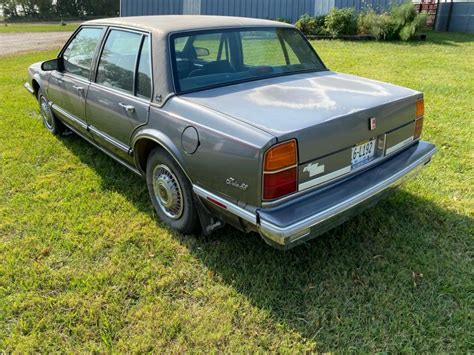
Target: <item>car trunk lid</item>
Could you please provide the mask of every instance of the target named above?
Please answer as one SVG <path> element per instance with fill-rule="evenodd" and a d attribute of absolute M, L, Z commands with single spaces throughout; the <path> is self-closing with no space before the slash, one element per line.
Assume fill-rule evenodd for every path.
<path fill-rule="evenodd" d="M 301 163 L 325 155 L 367 139 L 373 136 L 397 128 L 415 119 L 415 101 L 421 97 L 421 93 L 410 89 L 355 76 L 328 71 L 298 74 L 254 81 L 182 95 L 184 98 L 255 126 L 277 137 L 280 141 L 297 137 L 299 149 L 299 159 Z M 377 122 L 375 130 L 368 130 L 368 119 L 372 117 L 376 117 Z"/>

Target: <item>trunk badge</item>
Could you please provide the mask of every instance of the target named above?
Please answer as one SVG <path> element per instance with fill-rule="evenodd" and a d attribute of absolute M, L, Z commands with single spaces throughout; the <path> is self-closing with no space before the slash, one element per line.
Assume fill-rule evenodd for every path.
<path fill-rule="evenodd" d="M 371 131 L 375 129 L 376 129 L 376 119 L 375 117 L 371 117 L 370 119 L 369 117 L 369 130 L 371 130 Z"/>
<path fill-rule="evenodd" d="M 309 163 L 308 165 L 304 167 L 303 172 L 308 172 L 310 177 L 323 173 L 325 170 L 325 164 L 319 165 L 319 163 Z"/>

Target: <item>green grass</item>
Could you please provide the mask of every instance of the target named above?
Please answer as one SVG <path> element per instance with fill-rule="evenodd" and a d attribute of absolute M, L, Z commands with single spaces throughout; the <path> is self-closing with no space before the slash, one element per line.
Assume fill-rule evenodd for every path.
<path fill-rule="evenodd" d="M 60 138 L 49 135 L 42 126 L 36 101 L 22 88 L 28 64 L 55 56 L 53 51 L 0 58 L 0 350 L 21 352 L 137 351 L 161 350 L 172 351 L 253 351 L 257 350 L 304 351 L 474 352 L 473 334 L 474 271 L 473 214 L 473 156 L 474 36 L 430 33 L 428 42 L 392 43 L 324 41 L 313 42 L 329 68 L 394 83 L 424 91 L 426 112 L 424 138 L 436 144 L 440 150 L 429 166 L 414 180 L 370 210 L 308 244 L 286 253 L 271 249 L 255 235 L 244 235 L 228 227 L 209 237 L 178 235 L 157 222 L 143 181 L 74 135 Z"/>
<path fill-rule="evenodd" d="M 8 23 L 0 24 L 0 33 L 10 33 L 33 32 L 71 32 L 75 30 L 79 25 L 79 23 L 67 23 L 62 27 L 59 22 L 57 23 Z"/>

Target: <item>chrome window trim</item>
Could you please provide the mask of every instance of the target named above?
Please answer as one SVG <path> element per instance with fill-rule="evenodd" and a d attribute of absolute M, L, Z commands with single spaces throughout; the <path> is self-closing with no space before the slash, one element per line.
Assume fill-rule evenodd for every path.
<path fill-rule="evenodd" d="M 95 71 L 97 54 L 99 49 L 101 48 L 103 43 L 104 37 L 107 32 L 107 25 L 82 25 L 76 29 L 63 47 L 58 54 L 56 58 L 62 58 L 63 62 L 64 60 L 63 56 L 65 51 L 69 45 L 76 37 L 78 33 L 82 30 L 88 28 L 95 28 L 104 30 L 99 39 L 92 58 L 90 72 L 88 78 L 71 73 L 64 70 L 58 72 L 64 74 L 62 75 L 68 74 L 70 77 L 85 80 L 88 82 L 91 82 L 91 78 Z"/>
<path fill-rule="evenodd" d="M 296 31 L 300 34 L 322 65 L 323 69 L 319 70 L 312 70 L 283 74 L 279 74 L 273 77 L 288 76 L 305 72 L 314 72 L 327 71 L 329 70 L 315 49 L 301 31 L 296 28 L 296 27 L 281 23 L 280 26 L 278 23 L 269 26 L 267 25 L 250 25 L 230 26 L 226 26 L 215 28 L 191 30 L 179 30 L 168 33 L 167 43 L 169 67 L 171 75 L 172 88 L 173 94 L 178 95 L 212 89 L 215 87 L 210 87 L 193 91 L 185 92 L 178 92 L 176 82 L 177 84 L 177 77 L 175 72 L 173 56 L 174 52 L 174 47 L 171 42 L 176 35 L 183 35 L 188 34 L 190 35 L 198 33 L 209 33 L 213 32 L 238 30 L 265 29 L 284 28 L 297 30 Z M 238 81 L 224 85 L 219 85 L 215 88 L 239 84 L 243 82 L 249 82 L 267 79 L 272 77 L 265 77 L 252 79 L 253 80 Z"/>
<path fill-rule="evenodd" d="M 106 26 L 106 30 L 98 52 L 95 58 L 95 63 L 94 68 L 90 82 L 98 87 L 102 89 L 109 90 L 114 93 L 121 94 L 131 98 L 137 99 L 142 102 L 146 103 L 150 103 L 153 101 L 154 89 L 154 74 L 152 61 L 153 57 L 152 46 L 152 35 L 150 31 L 119 26 L 114 25 L 112 26 Z M 112 87 L 103 85 L 97 82 L 97 76 L 100 59 L 102 55 L 107 39 L 109 35 L 112 30 L 116 30 L 120 31 L 136 33 L 142 35 L 139 51 L 137 54 L 137 59 L 135 64 L 134 77 L 133 81 L 134 85 L 134 92 L 135 90 L 135 79 L 137 68 L 137 63 L 139 60 L 141 54 L 142 46 L 141 48 L 145 36 L 148 36 L 149 40 L 151 84 L 151 97 L 148 99 L 143 98 L 124 90 L 120 90 Z"/>
<path fill-rule="evenodd" d="M 150 100 L 147 100 L 143 98 L 136 96 L 133 95 L 128 92 L 115 89 L 111 87 L 102 85 L 95 82 L 90 82 L 90 85 L 94 87 L 98 88 L 104 91 L 109 92 L 126 97 L 128 99 L 138 101 L 145 104 L 150 104 Z"/>

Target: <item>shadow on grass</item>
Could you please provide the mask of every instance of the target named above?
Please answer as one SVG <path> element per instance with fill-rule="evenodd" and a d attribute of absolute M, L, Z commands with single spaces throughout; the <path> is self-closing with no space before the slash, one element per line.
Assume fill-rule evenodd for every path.
<path fill-rule="evenodd" d="M 469 248 L 467 236 L 473 225 L 473 219 L 441 208 L 429 201 L 401 190 L 355 218 L 314 240 L 287 252 L 275 250 L 266 245 L 256 234 L 246 235 L 228 226 L 208 237 L 175 234 L 175 238 L 208 268 L 218 280 L 232 287 L 257 307 L 268 312 L 274 320 L 290 326 L 308 339 L 315 339 L 323 345 L 317 350 L 329 350 L 343 346 L 366 346 L 371 342 L 407 342 L 416 349 L 425 349 L 435 338 L 459 342 L 460 333 L 452 334 L 450 329 L 460 329 L 458 314 L 468 302 L 469 258 L 461 258 Z M 154 215 L 144 181 L 76 136 L 61 139 L 67 147 L 101 176 L 103 188 L 115 191 L 125 196 L 143 212 Z"/>
<path fill-rule="evenodd" d="M 421 31 L 427 35 L 427 39 L 424 41 L 410 41 L 406 42 L 398 41 L 389 42 L 398 45 L 420 46 L 433 44 L 437 45 L 454 46 L 458 46 L 463 43 L 474 42 L 474 35 L 470 34 L 463 33 L 449 32 L 440 32 L 430 30 L 426 31 Z"/>

